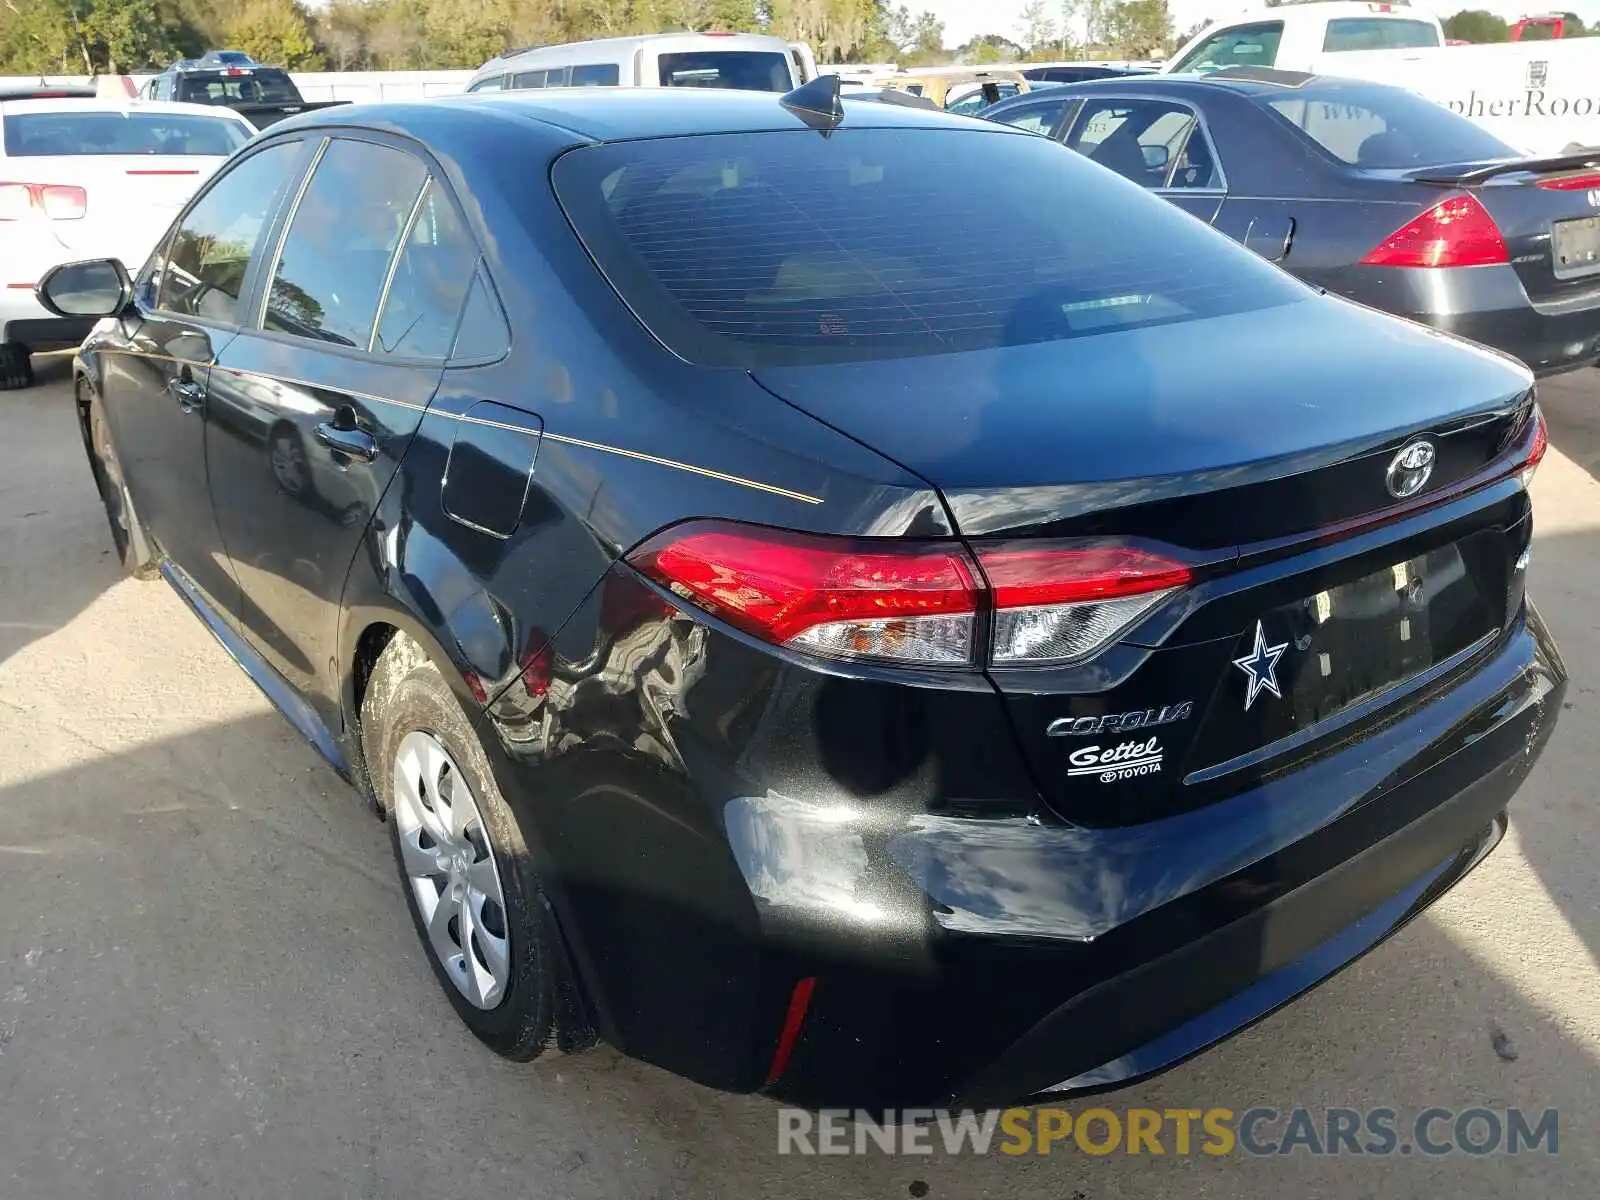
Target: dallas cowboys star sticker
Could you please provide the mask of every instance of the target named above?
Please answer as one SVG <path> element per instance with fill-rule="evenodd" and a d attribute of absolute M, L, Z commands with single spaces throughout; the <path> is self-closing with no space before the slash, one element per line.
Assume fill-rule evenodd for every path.
<path fill-rule="evenodd" d="M 1267 645 L 1262 623 L 1258 619 L 1252 653 L 1233 661 L 1233 665 L 1245 672 L 1248 678 L 1244 709 L 1248 711 L 1259 693 L 1264 690 L 1281 700 L 1282 696 L 1275 674 L 1276 665 L 1288 646 L 1288 642 L 1275 645 Z"/>

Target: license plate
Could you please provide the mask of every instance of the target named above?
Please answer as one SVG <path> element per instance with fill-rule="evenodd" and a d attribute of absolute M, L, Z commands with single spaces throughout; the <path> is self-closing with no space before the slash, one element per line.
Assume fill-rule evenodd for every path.
<path fill-rule="evenodd" d="M 1569 278 L 1600 270 L 1600 217 L 1587 217 L 1555 222 L 1552 228 L 1552 242 L 1554 273 L 1558 278 Z"/>

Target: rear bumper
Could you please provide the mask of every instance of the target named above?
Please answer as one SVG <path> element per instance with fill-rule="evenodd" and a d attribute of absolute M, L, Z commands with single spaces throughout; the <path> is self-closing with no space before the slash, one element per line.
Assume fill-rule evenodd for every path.
<path fill-rule="evenodd" d="M 1557 305 L 1533 304 L 1511 266 L 1485 266 L 1432 270 L 1356 267 L 1348 271 L 1351 298 L 1510 354 L 1542 377 L 1585 366 L 1600 358 L 1600 292 Z"/>
<path fill-rule="evenodd" d="M 774 1094 L 810 1105 L 1006 1104 L 1047 1095 L 1104 1090 L 1168 1068 L 1256 1021 L 1365 953 L 1451 888 L 1498 843 L 1506 806 L 1553 730 L 1565 689 L 1565 668 L 1532 610 L 1458 686 L 1369 739 L 1252 793 L 1201 811 L 1225 837 L 1205 840 L 1216 846 L 1281 838 L 1306 811 L 1331 803 L 1337 814 L 1313 831 L 1236 870 L 1228 857 L 1194 860 L 1168 839 L 1185 837 L 1176 819 L 1145 827 L 1142 847 L 1119 858 L 1106 846 L 1091 860 L 1081 844 L 1127 831 L 1033 828 L 1033 851 L 993 858 L 980 838 L 921 855 L 890 844 L 889 856 L 924 886 L 938 943 L 931 978 L 909 980 L 889 968 L 867 973 L 820 962 L 808 1020 Z M 1099 914 L 1138 913 L 1087 937 L 1050 937 L 1040 917 L 1087 881 L 1104 894 L 1147 894 L 1131 909 L 1106 904 Z"/>
<path fill-rule="evenodd" d="M 1498 819 L 1553 731 L 1566 685 L 1565 667 L 1531 606 L 1470 662 L 1359 741 L 1206 807 L 1122 828 L 1067 825 L 988 802 L 951 806 L 939 796 L 1024 793 L 1008 731 L 980 724 L 993 696 L 931 694 L 789 667 L 733 636 L 675 615 L 642 652 L 644 626 L 612 669 L 587 669 L 570 699 L 562 699 L 560 674 L 544 689 L 509 688 L 488 714 L 490 752 L 507 798 L 527 820 L 533 851 L 599 1030 L 622 1050 L 714 1086 L 825 1108 L 1007 1103 L 1052 1093 L 1109 1087 L 1167 1067 L 1250 1024 L 1377 944 L 1464 875 L 1497 840 Z M 845 773 L 862 738 L 884 771 L 869 778 Z M 627 694 L 648 698 L 637 730 L 621 739 Z M 652 684 L 624 694 L 605 681 L 643 673 Z M 795 1038 L 785 1039 L 797 993 L 810 996 Z"/>

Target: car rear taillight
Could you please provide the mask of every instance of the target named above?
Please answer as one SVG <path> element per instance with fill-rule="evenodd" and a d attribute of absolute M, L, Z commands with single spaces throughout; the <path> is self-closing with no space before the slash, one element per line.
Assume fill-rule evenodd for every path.
<path fill-rule="evenodd" d="M 22 220 L 41 215 L 53 220 L 68 220 L 81 219 L 86 213 L 87 196 L 84 188 L 76 186 L 44 184 L 0 182 L 0 220 Z"/>
<path fill-rule="evenodd" d="M 1360 261 L 1362 265 L 1402 267 L 1463 267 L 1509 263 L 1509 252 L 1502 233 L 1480 201 L 1469 193 L 1444 200 L 1408 222 L 1386 238 Z"/>
<path fill-rule="evenodd" d="M 1192 578 L 1190 569 L 1180 562 L 1142 548 L 1118 544 L 1082 542 L 1050 545 L 1015 544 L 978 549 L 978 559 L 987 578 L 994 607 L 992 659 L 995 665 L 1026 665 L 1030 663 L 1078 661 L 1094 653 Z"/>
<path fill-rule="evenodd" d="M 1535 186 L 1543 189 L 1563 191 L 1600 188 L 1600 175 L 1592 172 L 1575 175 L 1553 176 L 1535 180 Z"/>
<path fill-rule="evenodd" d="M 968 665 L 972 662 L 978 590 L 965 551 L 958 544 L 854 540 L 714 523 L 696 523 L 667 531 L 629 555 L 630 563 L 678 596 L 767 641 L 835 658 L 863 658 L 929 665 Z"/>
<path fill-rule="evenodd" d="M 694 522 L 660 533 L 627 556 L 630 564 L 677 596 L 766 641 L 829 658 L 874 660 L 929 667 L 1024 666 L 1082 661 L 1105 646 L 1192 578 L 1185 564 L 1147 549 L 1107 542 L 1011 543 L 978 548 L 976 563 L 958 542 L 855 539 L 797 533 L 717 522 Z M 976 635 L 985 615 L 991 634 L 988 655 L 979 654 Z"/>
<path fill-rule="evenodd" d="M 1541 411 L 1536 405 L 1533 412 L 1531 433 L 1524 435 L 1523 444 L 1528 448 L 1523 455 L 1517 473 L 1518 480 L 1525 490 L 1529 486 L 1548 448 L 1548 432 L 1546 423 Z"/>

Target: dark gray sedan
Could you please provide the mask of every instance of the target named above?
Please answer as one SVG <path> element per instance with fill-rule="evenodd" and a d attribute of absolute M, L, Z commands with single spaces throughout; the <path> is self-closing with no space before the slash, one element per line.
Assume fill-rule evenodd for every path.
<path fill-rule="evenodd" d="M 1040 133 L 1145 186 L 1312 284 L 1513 354 L 1542 375 L 1591 364 L 1600 356 L 1600 150 L 1532 161 L 1467 120 L 1406 90 L 1358 81 L 1241 67 L 1204 76 L 1140 76 L 1065 85 L 995 104 L 983 117 Z"/>

